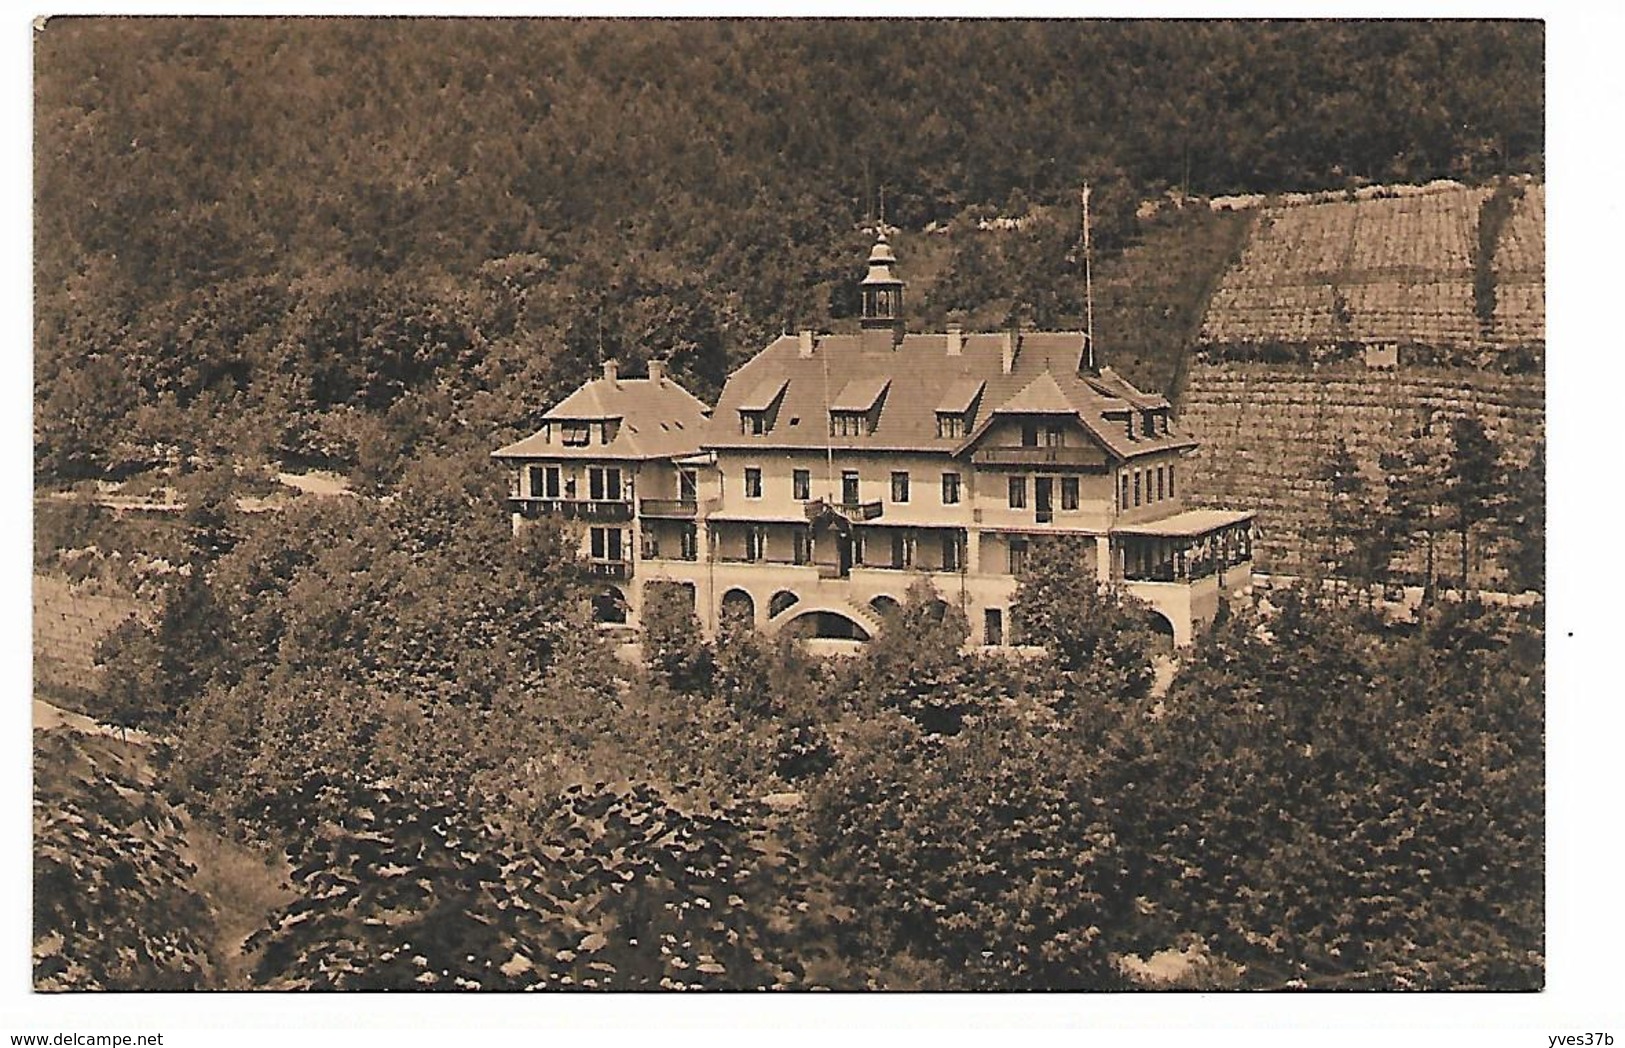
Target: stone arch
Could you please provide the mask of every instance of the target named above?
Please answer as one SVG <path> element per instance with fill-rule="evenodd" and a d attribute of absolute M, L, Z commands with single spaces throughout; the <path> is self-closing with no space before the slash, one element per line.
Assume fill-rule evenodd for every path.
<path fill-rule="evenodd" d="M 800 601 L 800 597 L 794 592 L 787 590 L 780 590 L 773 595 L 769 604 L 769 618 L 777 617 Z"/>
<path fill-rule="evenodd" d="M 883 618 L 899 610 L 901 606 L 900 602 L 889 595 L 881 594 L 869 600 L 869 606 L 875 613 Z"/>
<path fill-rule="evenodd" d="M 798 631 L 798 635 L 807 639 L 834 639 L 868 641 L 875 634 L 851 615 L 841 610 L 825 609 L 808 609 L 793 615 L 780 627 Z"/>
<path fill-rule="evenodd" d="M 591 597 L 592 607 L 592 617 L 595 622 L 623 625 L 628 622 L 629 608 L 625 595 L 617 587 L 608 587 Z"/>
<path fill-rule="evenodd" d="M 767 628 L 769 632 L 776 632 L 803 619 L 796 628 L 807 630 L 802 636 L 818 636 L 821 629 L 828 633 L 836 624 L 817 616 L 828 615 L 846 620 L 857 627 L 862 639 L 868 640 L 881 632 L 881 621 L 873 611 L 837 601 L 818 601 L 809 599 L 792 606 L 769 621 Z"/>
<path fill-rule="evenodd" d="M 1152 634 L 1153 650 L 1159 654 L 1170 654 L 1176 643 L 1177 633 L 1174 623 L 1164 613 L 1152 607 L 1146 614 L 1146 620 Z"/>
<path fill-rule="evenodd" d="M 725 592 L 721 599 L 719 620 L 723 627 L 740 626 L 751 628 L 755 627 L 755 603 L 748 591 L 738 587 L 734 587 Z"/>

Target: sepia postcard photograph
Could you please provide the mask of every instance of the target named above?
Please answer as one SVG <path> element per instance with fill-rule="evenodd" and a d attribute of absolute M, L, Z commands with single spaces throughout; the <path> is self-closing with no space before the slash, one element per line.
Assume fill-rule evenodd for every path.
<path fill-rule="evenodd" d="M 30 998 L 93 1001 L 121 993 L 357 991 L 573 995 L 835 991 L 838 998 L 1040 991 L 1120 997 L 1472 993 L 1490 1002 L 1547 989 L 1547 24 L 1539 18 L 1285 19 L 124 16 L 89 13 L 37 18 L 30 28 L 32 613 Z"/>

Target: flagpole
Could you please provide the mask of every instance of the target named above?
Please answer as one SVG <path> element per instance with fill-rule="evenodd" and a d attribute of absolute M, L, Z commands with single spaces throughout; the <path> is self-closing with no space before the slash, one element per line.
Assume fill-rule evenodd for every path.
<path fill-rule="evenodd" d="M 1093 323 L 1090 220 L 1089 206 L 1090 194 L 1089 184 L 1085 180 L 1082 190 L 1083 261 L 1085 282 L 1086 340 L 1087 366 L 1091 372 L 1096 370 Z"/>

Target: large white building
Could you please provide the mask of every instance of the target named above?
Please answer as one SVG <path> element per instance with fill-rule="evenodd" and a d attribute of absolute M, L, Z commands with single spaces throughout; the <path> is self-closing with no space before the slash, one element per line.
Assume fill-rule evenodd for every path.
<path fill-rule="evenodd" d="M 582 551 L 605 588 L 598 607 L 605 618 L 637 625 L 645 584 L 670 581 L 690 589 L 701 625 L 713 635 L 725 614 L 746 617 L 768 632 L 797 622 L 814 636 L 867 639 L 917 578 L 928 578 L 942 597 L 963 607 L 976 642 L 998 646 L 1015 641 L 1009 610 L 1030 542 L 1060 532 L 1091 538 L 1078 573 L 1120 587 L 1155 608 L 1154 626 L 1182 645 L 1251 579 L 1251 512 L 1186 508 L 1185 458 L 1195 443 L 1175 432 L 1166 399 L 1143 393 L 1109 368 L 1094 368 L 1080 332 L 908 333 L 894 254 L 882 235 L 869 256 L 859 333 L 781 336 L 731 375 L 715 408 L 709 410 L 652 364 L 648 378 L 621 378 L 614 363 L 547 413 L 539 433 L 492 453 L 513 468 L 511 503 L 516 529 L 528 518 L 554 513 L 582 523 Z"/>

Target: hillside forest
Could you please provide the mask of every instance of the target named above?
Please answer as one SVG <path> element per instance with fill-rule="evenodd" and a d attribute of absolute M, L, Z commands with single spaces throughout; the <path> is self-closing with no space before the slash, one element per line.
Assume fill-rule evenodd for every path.
<path fill-rule="evenodd" d="M 1516 22 L 1113 22 L 52 19 L 36 37 L 35 572 L 134 598 L 145 608 L 100 639 L 93 684 L 44 696 L 103 725 L 36 732 L 33 969 L 35 989 L 1532 990 L 1545 983 L 1543 610 L 1431 598 L 1406 621 L 1334 587 L 1284 587 L 1224 614 L 1160 684 L 1145 608 L 1078 578 L 1068 542 L 1033 543 L 1010 618 L 1027 658 L 968 650 L 964 615 L 920 585 L 857 657 L 815 659 L 798 639 L 729 627 L 708 641 L 676 594 L 652 591 L 635 660 L 593 624 L 574 536 L 544 523 L 513 536 L 489 454 L 610 357 L 637 366 L 657 353 L 701 397 L 781 329 L 851 324 L 854 284 L 883 203 L 910 283 L 912 323 L 1077 325 L 1081 311 L 1077 186 L 1090 179 L 1105 355 L 1150 387 L 1168 386 L 1201 324 L 1201 301 L 1241 246 L 1249 217 L 1141 201 L 1453 177 L 1470 183 L 1543 170 L 1542 27 Z M 278 469 L 344 473 L 349 492 L 247 512 Z M 62 494 L 112 482 L 171 490 L 174 513 L 128 513 Z"/>
<path fill-rule="evenodd" d="M 1203 294 L 1239 249 L 1247 218 L 1179 207 L 1137 218 L 1141 200 L 1453 178 L 1474 182 L 1543 170 L 1543 30 L 1538 22 L 663 21 L 54 18 L 36 39 L 36 472 L 41 484 L 124 476 L 200 458 L 317 465 L 387 482 L 405 460 L 442 447 L 493 446 L 530 430 L 543 408 L 614 356 L 631 369 L 656 354 L 701 398 L 714 397 L 727 373 L 781 331 L 848 324 L 871 228 L 880 213 L 899 233 L 913 324 L 1082 326 L 1078 187 L 1090 180 L 1103 354 L 1149 389 L 1168 387 L 1177 355 L 1196 340 Z M 1031 218 L 1021 229 L 980 231 L 983 218 Z"/>

